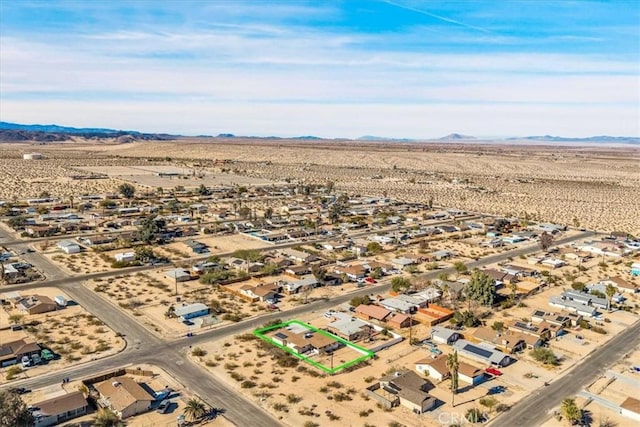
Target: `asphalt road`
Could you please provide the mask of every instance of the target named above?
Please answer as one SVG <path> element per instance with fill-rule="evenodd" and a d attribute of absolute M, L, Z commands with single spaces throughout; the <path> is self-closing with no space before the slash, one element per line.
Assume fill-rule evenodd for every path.
<path fill-rule="evenodd" d="M 58 279 L 27 285 L 10 286 L 12 291 L 44 286 L 57 286 L 63 289 L 71 299 L 105 322 L 110 328 L 125 335 L 127 347 L 123 352 L 108 358 L 93 361 L 33 378 L 14 382 L 10 386 L 20 386 L 35 389 L 61 382 L 64 377 L 81 378 L 135 363 L 147 363 L 156 365 L 177 379 L 188 389 L 195 392 L 212 407 L 224 409 L 226 418 L 238 425 L 275 426 L 279 425 L 269 414 L 221 382 L 217 381 L 202 368 L 188 361 L 185 356 L 190 346 L 225 338 L 252 329 L 277 318 L 291 318 L 315 311 L 322 311 L 348 301 L 356 295 L 375 294 L 388 289 L 388 283 L 363 288 L 329 300 L 320 300 L 296 307 L 286 312 L 269 313 L 257 319 L 250 319 L 216 329 L 200 333 L 191 338 L 181 338 L 171 341 L 163 341 L 150 332 L 128 313 L 115 306 L 81 284 L 89 278 L 106 277 L 158 267 L 145 266 L 71 278 L 39 254 L 31 254 L 34 265 L 46 270 L 57 269 Z M 472 268 L 501 261 L 539 250 L 535 244 L 469 263 L 467 267 Z M 568 238 L 561 239 L 555 244 L 561 244 L 593 235 L 590 231 Z M 422 274 L 423 279 L 435 279 L 443 270 Z"/>
<path fill-rule="evenodd" d="M 552 409 L 558 406 L 564 398 L 573 396 L 585 386 L 591 383 L 604 373 L 614 363 L 620 361 L 629 350 L 635 348 L 640 342 L 640 320 L 613 338 L 603 346 L 598 348 L 556 381 L 551 382 L 549 386 L 543 387 L 528 396 L 513 407 L 493 420 L 492 424 L 500 426 L 515 426 L 532 427 L 541 425 L 552 416 Z"/>

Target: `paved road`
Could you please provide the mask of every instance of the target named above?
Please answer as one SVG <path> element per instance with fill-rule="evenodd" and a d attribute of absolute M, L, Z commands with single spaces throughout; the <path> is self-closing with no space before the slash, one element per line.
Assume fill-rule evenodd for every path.
<path fill-rule="evenodd" d="M 640 344 L 640 320 L 612 339 L 605 345 L 598 348 L 559 379 L 533 393 L 509 410 L 496 418 L 491 423 L 500 426 L 515 426 L 532 427 L 541 425 L 552 416 L 551 410 L 559 405 L 562 399 L 575 395 L 586 385 L 591 383 L 606 371 L 608 367 L 622 359 L 625 353 Z"/>
<path fill-rule="evenodd" d="M 65 290 L 73 300 L 98 317 L 114 330 L 123 333 L 127 342 L 126 350 L 114 356 L 90 362 L 34 378 L 12 383 L 29 388 L 39 388 L 61 382 L 63 377 L 80 378 L 93 375 L 97 372 L 113 369 L 133 363 L 146 363 L 155 364 L 177 378 L 185 387 L 197 393 L 205 401 L 213 407 L 225 409 L 227 418 L 241 426 L 247 425 L 274 426 L 279 425 L 270 415 L 222 383 L 217 381 L 205 372 L 203 368 L 189 362 L 185 357 L 188 346 L 225 338 L 259 326 L 268 321 L 284 317 L 291 318 L 314 311 L 322 311 L 348 301 L 355 296 L 381 292 L 388 288 L 388 283 L 383 283 L 328 300 L 322 300 L 296 307 L 284 313 L 272 313 L 262 316 L 258 319 L 250 319 L 199 334 L 192 338 L 182 338 L 171 341 L 163 341 L 137 322 L 132 316 L 102 299 L 100 296 L 83 286 L 79 283 L 89 278 L 104 277 L 158 267 L 146 266 L 77 277 L 69 277 L 41 255 L 31 253 L 35 265 L 58 269 L 59 279 L 28 285 L 11 286 L 11 290 L 20 290 L 40 286 L 58 286 Z M 468 267 L 473 268 L 507 259 L 538 250 L 536 244 L 525 247 L 469 263 Z M 594 233 L 586 232 L 576 236 L 559 240 L 557 245 L 589 236 Z M 427 273 L 421 277 L 427 279 L 436 278 L 443 270 Z"/>

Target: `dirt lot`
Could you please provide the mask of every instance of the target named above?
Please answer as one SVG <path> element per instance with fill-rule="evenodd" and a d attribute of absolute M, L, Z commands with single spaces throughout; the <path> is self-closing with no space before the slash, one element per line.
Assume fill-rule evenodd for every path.
<path fill-rule="evenodd" d="M 20 331 L 0 330 L 0 343 L 25 338 L 35 339 L 41 345 L 52 350 L 56 354 L 61 355 L 60 359 L 51 361 L 47 364 L 28 368 L 16 378 L 33 377 L 43 373 L 64 368 L 82 362 L 112 355 L 122 350 L 126 343 L 107 327 L 97 318 L 89 313 L 80 306 L 70 302 L 67 307 L 53 312 L 31 315 L 25 315 L 22 320 L 22 324 L 33 324 Z M 24 291 L 20 295 L 44 295 L 52 299 L 59 295 L 63 296 L 69 300 L 65 294 L 56 288 L 36 288 L 28 292 Z M 0 382 L 6 382 L 6 373 L 8 368 L 3 368 L 0 377 Z M 2 317 L 14 314 L 24 314 L 16 310 L 7 310 Z"/>

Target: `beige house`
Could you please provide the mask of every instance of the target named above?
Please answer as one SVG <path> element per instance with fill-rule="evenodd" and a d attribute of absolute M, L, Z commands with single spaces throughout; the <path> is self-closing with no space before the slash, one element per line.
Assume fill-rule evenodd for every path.
<path fill-rule="evenodd" d="M 109 408 L 115 412 L 121 419 L 125 419 L 134 415 L 148 411 L 154 398 L 142 387 L 137 382 L 130 378 L 125 376 L 120 376 L 102 382 L 95 385 L 96 390 L 100 393 L 99 406 Z"/>
<path fill-rule="evenodd" d="M 55 311 L 58 305 L 50 298 L 46 296 L 38 295 L 32 295 L 22 298 L 15 301 L 15 307 L 18 309 L 31 315 L 35 314 L 39 314 L 48 312 Z"/>

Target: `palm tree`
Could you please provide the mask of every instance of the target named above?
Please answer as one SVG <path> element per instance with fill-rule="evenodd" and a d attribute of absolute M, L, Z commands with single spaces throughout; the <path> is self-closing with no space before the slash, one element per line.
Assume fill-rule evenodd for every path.
<path fill-rule="evenodd" d="M 94 418 L 93 423 L 93 427 L 118 427 L 124 425 L 119 418 L 113 411 L 109 409 L 103 408 L 98 411 Z"/>
<path fill-rule="evenodd" d="M 617 292 L 617 288 L 611 284 L 608 284 L 605 289 L 605 293 L 608 299 L 608 305 L 607 309 L 610 310 L 611 308 L 611 302 L 613 297 L 616 293 Z"/>
<path fill-rule="evenodd" d="M 184 409 L 184 414 L 187 419 L 191 421 L 197 420 L 203 416 L 206 412 L 206 408 L 204 403 L 200 400 L 195 398 L 191 398 L 187 403 Z"/>
<path fill-rule="evenodd" d="M 577 405 L 574 399 L 570 398 L 566 398 L 562 401 L 561 408 L 561 412 L 566 419 L 573 425 L 582 418 L 582 411 Z"/>
<path fill-rule="evenodd" d="M 457 350 L 452 353 L 447 355 L 446 362 L 446 366 L 451 376 L 452 403 L 452 406 L 455 406 L 454 399 L 456 394 L 458 390 L 458 372 L 459 366 Z"/>

